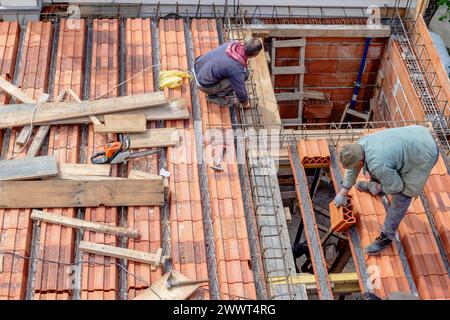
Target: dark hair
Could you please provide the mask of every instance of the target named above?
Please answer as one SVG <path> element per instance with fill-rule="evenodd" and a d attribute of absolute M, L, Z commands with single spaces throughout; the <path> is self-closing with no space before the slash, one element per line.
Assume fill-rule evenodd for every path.
<path fill-rule="evenodd" d="M 262 45 L 261 41 L 257 38 L 252 38 L 248 40 L 247 40 L 244 45 L 246 55 L 249 56 L 254 56 L 258 54 L 261 50 L 262 49 Z"/>

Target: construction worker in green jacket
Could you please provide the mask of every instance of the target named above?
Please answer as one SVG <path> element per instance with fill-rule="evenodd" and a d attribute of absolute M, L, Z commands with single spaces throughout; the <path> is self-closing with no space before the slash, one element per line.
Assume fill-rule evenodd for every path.
<path fill-rule="evenodd" d="M 376 255 L 391 244 L 400 223 L 407 211 L 412 199 L 421 193 L 432 169 L 438 159 L 439 150 L 429 130 L 421 126 L 414 125 L 410 126 L 383 130 L 363 137 L 356 143 L 343 146 L 339 155 L 341 163 L 346 170 L 342 183 L 342 188 L 334 200 L 337 207 L 347 204 L 349 190 L 356 184 L 357 189 L 364 192 L 369 192 L 375 196 L 385 194 L 391 194 L 391 200 L 381 233 L 372 243 L 365 248 L 365 252 L 369 255 Z M 359 173 L 362 168 L 364 174 L 368 173 L 371 178 L 369 182 L 363 181 L 356 182 Z"/>

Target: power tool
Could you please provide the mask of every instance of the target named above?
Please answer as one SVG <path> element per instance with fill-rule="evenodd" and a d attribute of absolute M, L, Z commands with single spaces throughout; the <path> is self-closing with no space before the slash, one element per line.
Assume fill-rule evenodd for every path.
<path fill-rule="evenodd" d="M 130 145 L 130 140 L 128 136 L 119 135 L 119 141 L 111 142 L 97 148 L 97 152 L 91 157 L 91 162 L 94 164 L 114 164 L 126 162 L 134 158 L 151 155 L 152 154 L 159 153 L 159 149 L 137 152 L 132 153 L 129 151 Z"/>

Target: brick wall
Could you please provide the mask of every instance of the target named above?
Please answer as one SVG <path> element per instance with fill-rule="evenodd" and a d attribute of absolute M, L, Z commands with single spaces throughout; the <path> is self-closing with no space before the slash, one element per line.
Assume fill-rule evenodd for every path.
<path fill-rule="evenodd" d="M 374 121 L 401 121 L 424 120 L 424 114 L 421 103 L 415 92 L 413 85 L 411 81 L 406 67 L 401 57 L 401 53 L 397 44 L 392 41 L 387 48 L 382 60 L 379 72 L 380 82 L 380 89 L 378 97 L 378 107 L 374 111 Z"/>
<path fill-rule="evenodd" d="M 351 101 L 354 82 L 356 81 L 365 43 L 365 38 L 326 38 L 316 37 L 314 38 L 306 38 L 304 89 L 321 91 L 330 94 L 333 107 L 329 121 L 339 121 L 346 104 Z M 378 70 L 386 42 L 386 38 L 373 38 L 367 56 L 366 64 L 362 79 L 362 85 L 358 97 L 357 109 L 361 110 L 369 105 L 369 99 L 371 98 Z M 276 48 L 276 66 L 294 66 L 299 64 L 299 48 Z M 275 92 L 288 92 L 298 87 L 299 76 L 295 75 L 276 76 L 274 86 Z M 281 118 L 297 118 L 297 102 L 279 102 Z"/>

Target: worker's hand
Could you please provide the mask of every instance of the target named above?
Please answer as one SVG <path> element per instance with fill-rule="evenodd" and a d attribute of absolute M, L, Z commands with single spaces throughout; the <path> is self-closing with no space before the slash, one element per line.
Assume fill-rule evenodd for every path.
<path fill-rule="evenodd" d="M 348 199 L 348 190 L 344 189 L 343 189 L 335 196 L 334 200 L 334 204 L 335 202 L 336 207 L 344 206 L 347 205 Z"/>
<path fill-rule="evenodd" d="M 377 183 L 373 181 L 370 181 L 368 186 L 369 188 L 370 193 L 375 196 L 381 193 L 382 191 L 382 189 L 381 184 Z"/>
<path fill-rule="evenodd" d="M 250 106 L 248 99 L 245 103 L 241 103 L 242 107 L 247 108 L 251 107 Z"/>

